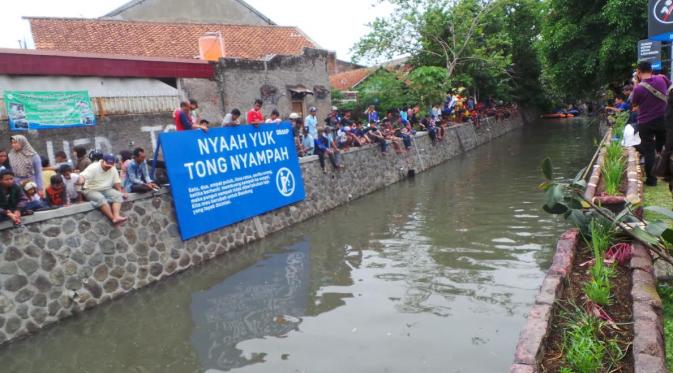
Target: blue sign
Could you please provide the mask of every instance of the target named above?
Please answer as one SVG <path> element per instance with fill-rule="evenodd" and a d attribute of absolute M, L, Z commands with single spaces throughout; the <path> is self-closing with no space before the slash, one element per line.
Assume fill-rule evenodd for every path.
<path fill-rule="evenodd" d="M 662 66 L 662 44 L 660 41 L 646 40 L 642 40 L 638 42 L 637 50 L 638 62 L 647 61 L 651 63 L 653 70 L 657 71 L 661 70 Z"/>
<path fill-rule="evenodd" d="M 673 40 L 673 3 L 669 0 L 648 0 L 648 37 L 650 40 L 663 41 L 668 41 Z"/>
<path fill-rule="evenodd" d="M 291 124 L 286 122 L 279 125 L 243 126 L 210 129 L 207 133 L 202 131 L 189 131 L 162 133 L 159 139 L 167 169 L 182 240 L 186 240 L 221 228 L 287 205 L 302 201 L 305 197 L 303 181 L 295 146 Z"/>

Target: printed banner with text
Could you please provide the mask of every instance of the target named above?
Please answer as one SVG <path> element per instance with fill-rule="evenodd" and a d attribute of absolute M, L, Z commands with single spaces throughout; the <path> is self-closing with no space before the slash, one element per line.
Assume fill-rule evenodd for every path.
<path fill-rule="evenodd" d="M 91 100 L 87 91 L 4 91 L 4 100 L 7 110 L 11 130 L 33 130 L 78 127 L 95 126 L 95 117 Z"/>
<path fill-rule="evenodd" d="M 305 197 L 304 186 L 290 123 L 286 122 L 279 125 L 243 126 L 210 129 L 207 133 L 202 131 L 190 131 L 162 133 L 159 140 L 166 164 L 182 239 L 186 240 L 287 205 L 302 201 Z"/>

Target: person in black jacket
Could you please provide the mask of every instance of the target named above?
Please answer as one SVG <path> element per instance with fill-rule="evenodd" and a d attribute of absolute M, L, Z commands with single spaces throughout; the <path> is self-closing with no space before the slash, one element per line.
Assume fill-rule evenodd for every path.
<path fill-rule="evenodd" d="M 10 170 L 0 171 L 0 222 L 9 219 L 15 223 L 13 224 L 21 224 L 21 209 L 25 206 L 28 201 L 20 186 L 17 185 L 14 181 L 14 173 Z"/>

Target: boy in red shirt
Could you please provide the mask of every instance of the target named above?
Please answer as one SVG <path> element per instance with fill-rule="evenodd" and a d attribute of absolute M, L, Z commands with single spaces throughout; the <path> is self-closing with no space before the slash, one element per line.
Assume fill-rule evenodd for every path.
<path fill-rule="evenodd" d="M 257 125 L 264 123 L 265 119 L 261 110 L 263 105 L 263 101 L 259 99 L 256 99 L 253 107 L 247 114 L 247 120 L 248 124 Z"/>

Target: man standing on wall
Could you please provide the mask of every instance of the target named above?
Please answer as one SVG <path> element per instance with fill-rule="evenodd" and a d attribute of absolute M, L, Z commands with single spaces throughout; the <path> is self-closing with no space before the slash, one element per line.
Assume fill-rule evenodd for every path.
<path fill-rule="evenodd" d="M 198 129 L 202 129 L 203 131 L 207 131 L 208 127 L 201 124 L 196 124 L 193 122 L 191 110 L 192 105 L 188 102 L 181 102 L 180 106 L 180 110 L 177 110 L 174 114 L 175 124 L 177 132 Z"/>
<path fill-rule="evenodd" d="M 638 120 L 639 132 L 641 139 L 641 147 L 645 160 L 645 169 L 647 177 L 645 184 L 649 186 L 657 186 L 657 179 L 653 174 L 656 158 L 656 152 L 662 150 L 666 139 L 665 116 L 668 97 L 668 89 L 671 83 L 664 75 L 653 75 L 651 63 L 644 61 L 638 64 L 636 78 L 637 84 L 633 90 L 632 105 L 638 107 Z"/>
<path fill-rule="evenodd" d="M 263 101 L 259 99 L 256 99 L 253 107 L 247 114 L 247 120 L 248 124 L 256 125 L 263 124 L 265 120 L 262 111 Z"/>
<path fill-rule="evenodd" d="M 313 107 L 312 106 L 309 110 L 309 114 L 305 119 L 304 124 L 305 122 L 305 127 L 308 129 L 309 133 L 314 139 L 318 137 L 317 120 L 317 108 Z"/>
<path fill-rule="evenodd" d="M 121 180 L 118 172 L 115 166 L 116 159 L 113 154 L 106 154 L 101 161 L 92 164 L 79 175 L 78 185 L 84 185 L 83 194 L 86 199 L 91 202 L 94 208 L 98 208 L 113 224 L 121 224 L 129 219 L 120 215 L 121 204 L 127 197 L 127 193 L 122 189 Z"/>

